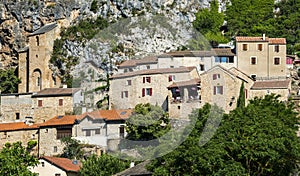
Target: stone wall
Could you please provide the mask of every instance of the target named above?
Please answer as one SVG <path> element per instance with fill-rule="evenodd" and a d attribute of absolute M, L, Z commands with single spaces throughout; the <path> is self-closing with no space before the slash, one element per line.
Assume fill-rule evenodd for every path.
<path fill-rule="evenodd" d="M 52 156 L 57 155 L 62 153 L 63 151 L 64 146 L 61 140 L 57 139 L 57 132 L 56 128 L 52 127 L 43 127 L 39 129 L 40 138 L 39 143 L 39 156 Z"/>

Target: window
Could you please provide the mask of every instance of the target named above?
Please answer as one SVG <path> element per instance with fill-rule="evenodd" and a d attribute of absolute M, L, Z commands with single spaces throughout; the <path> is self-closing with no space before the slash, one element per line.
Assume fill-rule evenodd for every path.
<path fill-rule="evenodd" d="M 122 91 L 121 94 L 121 98 L 128 98 L 128 91 Z"/>
<path fill-rule="evenodd" d="M 170 82 L 175 80 L 175 75 L 169 75 L 168 79 L 169 81 Z"/>
<path fill-rule="evenodd" d="M 91 136 L 91 130 L 86 130 L 86 136 Z"/>
<path fill-rule="evenodd" d="M 223 86 L 214 86 L 214 95 L 219 95 L 217 94 L 223 95 Z"/>
<path fill-rule="evenodd" d="M 213 74 L 213 80 L 219 79 L 220 78 L 220 74 Z"/>
<path fill-rule="evenodd" d="M 128 71 L 133 72 L 133 69 L 131 68 L 128 69 L 130 70 Z"/>
<path fill-rule="evenodd" d="M 247 51 L 248 49 L 248 45 L 247 44 L 243 44 L 242 47 L 243 51 Z"/>
<path fill-rule="evenodd" d="M 150 65 L 147 65 L 146 68 L 149 69 L 150 69 Z"/>
<path fill-rule="evenodd" d="M 119 128 L 119 132 L 120 138 L 124 138 L 125 136 L 125 129 L 124 125 L 121 125 Z"/>
<path fill-rule="evenodd" d="M 170 68 L 174 68 L 174 66 L 170 66 Z"/>
<path fill-rule="evenodd" d="M 55 176 L 61 176 L 61 174 L 57 173 L 56 172 Z"/>
<path fill-rule="evenodd" d="M 16 120 L 19 120 L 20 118 L 20 113 L 16 113 Z"/>
<path fill-rule="evenodd" d="M 45 163 L 43 162 L 41 162 L 42 167 L 45 167 Z"/>
<path fill-rule="evenodd" d="M 59 151 L 57 149 L 57 146 L 54 146 L 53 151 L 55 152 Z"/>
<path fill-rule="evenodd" d="M 257 75 L 253 74 L 249 76 L 254 80 L 256 80 L 256 76 Z"/>
<path fill-rule="evenodd" d="M 38 47 L 40 43 L 39 42 L 39 36 L 36 36 L 36 43 Z"/>
<path fill-rule="evenodd" d="M 57 131 L 57 139 L 60 139 L 66 137 L 71 137 L 72 135 L 72 128 L 60 128 L 62 129 L 58 128 Z"/>
<path fill-rule="evenodd" d="M 256 59 L 256 57 L 251 57 L 251 65 L 256 65 L 257 64 Z"/>
<path fill-rule="evenodd" d="M 125 85 L 130 85 L 128 86 L 132 85 L 132 84 L 131 80 L 127 80 L 127 84 Z"/>
<path fill-rule="evenodd" d="M 59 106 L 63 106 L 63 99 L 59 99 Z"/>
<path fill-rule="evenodd" d="M 229 63 L 234 63 L 234 58 L 235 57 L 231 56 L 229 58 Z"/>
<path fill-rule="evenodd" d="M 257 47 L 258 51 L 262 51 L 263 49 L 263 45 L 262 44 L 258 44 Z"/>
<path fill-rule="evenodd" d="M 279 65 L 280 63 L 280 58 L 276 57 L 274 59 L 274 65 Z"/>
<path fill-rule="evenodd" d="M 42 107 L 43 105 L 42 100 L 38 100 L 38 107 Z"/>
<path fill-rule="evenodd" d="M 274 47 L 274 51 L 277 52 L 279 52 L 279 45 L 275 45 Z"/>
<path fill-rule="evenodd" d="M 200 71 L 205 71 L 205 69 L 204 64 L 200 64 Z"/>
<path fill-rule="evenodd" d="M 128 69 L 126 67 L 124 70 L 124 73 L 128 72 Z"/>
<path fill-rule="evenodd" d="M 152 88 L 143 88 L 142 91 L 142 97 L 146 96 L 144 95 L 152 96 Z"/>
<path fill-rule="evenodd" d="M 40 86 L 40 82 L 41 78 L 39 77 L 37 77 L 37 86 Z"/>
<path fill-rule="evenodd" d="M 147 83 L 145 82 L 151 83 L 151 77 L 143 77 L 143 83 Z"/>
<path fill-rule="evenodd" d="M 95 129 L 95 134 L 98 134 L 96 135 L 100 134 L 100 129 Z"/>
<path fill-rule="evenodd" d="M 36 55 L 36 58 L 38 58 L 38 55 Z"/>

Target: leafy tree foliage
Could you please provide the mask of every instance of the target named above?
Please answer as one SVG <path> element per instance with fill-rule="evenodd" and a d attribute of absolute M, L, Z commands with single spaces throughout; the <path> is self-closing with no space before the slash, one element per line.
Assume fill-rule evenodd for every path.
<path fill-rule="evenodd" d="M 170 128 L 168 114 L 162 110 L 163 109 L 158 106 L 151 105 L 149 103 L 145 104 L 139 104 L 135 106 L 134 112 L 132 116 L 126 121 L 126 130 L 128 134 L 127 139 L 134 140 L 146 141 L 159 138 L 160 137 L 166 133 Z"/>
<path fill-rule="evenodd" d="M 91 4 L 91 6 L 90 10 L 95 13 L 96 13 L 98 9 L 98 5 L 97 2 L 98 4 L 97 0 L 93 0 Z"/>
<path fill-rule="evenodd" d="M 219 13 L 218 10 L 219 6 L 218 5 L 218 1 L 214 0 L 210 2 L 210 9 L 204 8 L 205 9 L 200 9 L 196 14 L 196 19 L 193 23 L 194 28 L 198 31 L 202 33 L 201 34 L 205 36 L 208 41 L 213 45 L 217 45 L 218 42 L 223 42 L 228 41 L 221 34 L 220 29 L 224 22 L 224 15 L 223 13 Z"/>
<path fill-rule="evenodd" d="M 226 14 L 225 21 L 226 19 L 230 37 L 231 36 L 239 35 L 250 36 L 259 36 L 263 33 L 269 34 L 275 29 L 273 28 L 274 16 L 273 12 L 274 6 L 274 0 L 253 0 L 249 1 L 239 0 L 231 0 L 226 7 Z"/>
<path fill-rule="evenodd" d="M 0 155 L 0 175 L 14 175 L 27 176 L 31 176 L 38 175 L 29 171 L 28 167 L 32 166 L 36 166 L 38 164 L 38 160 L 33 156 L 32 157 L 26 149 L 26 148 L 22 146 L 21 142 L 17 142 L 12 144 L 8 143 L 4 145 L 6 146 L 1 150 Z"/>
<path fill-rule="evenodd" d="M 13 68 L 9 68 L 11 69 L 4 70 L 0 69 L 0 87 L 1 93 L 12 93 L 17 92 L 18 88 L 18 84 L 21 83 L 20 79 L 16 76 L 15 71 Z"/>
<path fill-rule="evenodd" d="M 71 138 L 69 137 L 65 137 L 67 138 L 62 138 L 61 140 L 65 145 L 64 149 L 63 150 L 63 154 L 62 152 L 61 157 L 72 159 L 79 159 L 83 158 L 84 151 L 83 153 L 82 147 L 79 141 Z"/>
<path fill-rule="evenodd" d="M 98 175 L 105 176 L 111 176 L 111 175 L 122 171 L 129 167 L 129 163 L 128 161 L 124 161 L 107 154 L 104 154 L 99 157 L 98 157 L 95 155 L 90 156 L 86 161 L 83 161 L 83 165 L 80 170 L 80 175 L 86 176 L 84 175 L 93 176 L 100 176 Z"/>
<path fill-rule="evenodd" d="M 297 126 L 299 120 L 291 105 L 279 101 L 277 96 L 271 95 L 265 97 L 252 99 L 245 109 L 238 108 L 223 117 L 221 124 L 213 138 L 203 146 L 199 146 L 200 134 L 212 108 L 210 105 L 206 105 L 196 113 L 192 115 L 197 117 L 197 123 L 191 134 L 184 143 L 172 152 L 164 156 L 153 161 L 148 167 L 157 175 L 183 175 L 187 174 L 192 175 L 288 175 L 294 172 L 299 163 L 300 153 L 300 142 L 296 135 Z"/>

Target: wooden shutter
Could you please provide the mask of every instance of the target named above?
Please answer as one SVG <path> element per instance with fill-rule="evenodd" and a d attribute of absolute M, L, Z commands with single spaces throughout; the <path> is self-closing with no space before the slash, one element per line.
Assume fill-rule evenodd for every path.
<path fill-rule="evenodd" d="M 223 86 L 220 86 L 220 94 L 223 95 Z"/>
<path fill-rule="evenodd" d="M 246 100 L 248 97 L 248 93 L 247 89 L 244 89 L 245 95 Z"/>
<path fill-rule="evenodd" d="M 149 77 L 149 83 L 151 83 L 151 77 Z"/>
<path fill-rule="evenodd" d="M 145 83 L 145 77 L 143 77 L 143 83 Z"/>
<path fill-rule="evenodd" d="M 143 88 L 142 91 L 142 97 L 146 96 L 145 95 L 145 88 Z"/>
<path fill-rule="evenodd" d="M 214 86 L 214 95 L 216 95 L 216 86 Z"/>
<path fill-rule="evenodd" d="M 43 105 L 42 104 L 42 100 L 38 100 L 38 107 L 42 107 Z"/>
<path fill-rule="evenodd" d="M 217 76 L 216 74 L 213 74 L 213 80 L 216 80 Z"/>
<path fill-rule="evenodd" d="M 169 75 L 169 82 L 173 81 L 172 80 L 172 75 Z"/>
<path fill-rule="evenodd" d="M 150 88 L 150 96 L 152 96 L 152 88 Z"/>
<path fill-rule="evenodd" d="M 121 98 L 123 98 L 123 92 L 121 92 Z"/>

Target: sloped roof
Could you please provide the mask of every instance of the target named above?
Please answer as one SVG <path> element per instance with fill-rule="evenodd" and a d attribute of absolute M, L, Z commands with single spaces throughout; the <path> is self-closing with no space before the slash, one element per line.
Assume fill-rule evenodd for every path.
<path fill-rule="evenodd" d="M 1 132 L 6 131 L 10 131 L 25 130 L 38 129 L 38 125 L 34 124 L 32 125 L 28 125 L 23 122 L 13 122 L 11 123 L 0 123 L 0 130 Z"/>
<path fill-rule="evenodd" d="M 141 59 L 128 60 L 123 62 L 123 63 L 119 65 L 119 68 L 128 67 L 132 67 L 138 65 L 149 64 L 154 63 L 154 64 L 158 62 L 157 59 L 157 57 L 155 56 L 147 56 Z"/>
<path fill-rule="evenodd" d="M 50 31 L 57 27 L 57 23 L 54 22 L 54 23 L 47 24 L 38 29 L 29 35 L 30 36 L 42 34 Z"/>
<path fill-rule="evenodd" d="M 132 110 L 130 109 L 118 110 L 114 110 L 115 109 L 111 110 L 101 110 L 85 113 L 81 116 L 85 117 L 88 116 L 94 119 L 102 119 L 107 121 L 122 120 L 126 120 L 132 114 Z"/>
<path fill-rule="evenodd" d="M 275 81 L 258 81 L 254 82 L 253 86 L 250 88 L 255 90 L 266 89 L 288 89 L 290 84 L 290 80 L 277 80 Z"/>
<path fill-rule="evenodd" d="M 40 91 L 33 95 L 31 96 L 34 97 L 43 97 L 60 96 L 71 96 L 75 93 L 81 89 L 78 88 L 48 88 L 44 89 Z"/>
<path fill-rule="evenodd" d="M 186 81 L 174 82 L 169 86 L 168 87 L 168 88 L 172 88 L 183 87 L 188 86 L 199 85 L 200 83 L 200 79 L 193 79 Z"/>
<path fill-rule="evenodd" d="M 251 37 L 241 36 L 237 36 L 236 39 L 237 42 L 269 42 L 271 44 L 286 44 L 286 39 L 284 38 L 271 38 L 265 37 L 265 40 L 263 40 L 263 37 Z"/>
<path fill-rule="evenodd" d="M 45 122 L 39 125 L 39 126 L 43 127 L 46 126 L 58 126 L 69 125 L 73 125 L 77 122 L 75 121 L 82 118 L 82 115 L 65 115 L 63 116 L 57 116 L 53 118 L 52 118 Z"/>
<path fill-rule="evenodd" d="M 151 161 L 147 160 L 143 162 L 138 164 L 135 166 L 127 169 L 114 175 L 115 176 L 140 176 L 144 175 L 144 176 L 148 175 L 146 176 L 152 175 L 152 172 L 149 171 L 145 168 L 148 163 L 151 163 L 149 162 Z"/>
<path fill-rule="evenodd" d="M 76 161 L 79 163 L 75 164 L 74 165 L 73 161 L 67 158 L 49 157 L 51 156 L 44 156 L 41 158 L 56 166 L 65 171 L 70 172 L 79 172 L 80 168 L 82 164 L 80 161 Z"/>
<path fill-rule="evenodd" d="M 130 77 L 140 75 L 149 75 L 156 74 L 173 73 L 179 73 L 190 72 L 195 69 L 197 68 L 195 67 L 180 67 L 178 68 L 169 68 L 151 69 L 141 70 L 130 72 L 123 73 L 117 74 L 112 76 L 111 79 L 115 79 L 119 78 Z"/>
<path fill-rule="evenodd" d="M 235 56 L 235 55 L 230 48 L 213 48 L 212 50 L 208 50 L 204 51 L 203 50 L 191 51 L 173 51 L 166 53 L 163 54 L 158 56 L 160 58 L 178 57 L 202 57 L 219 56 Z"/>

